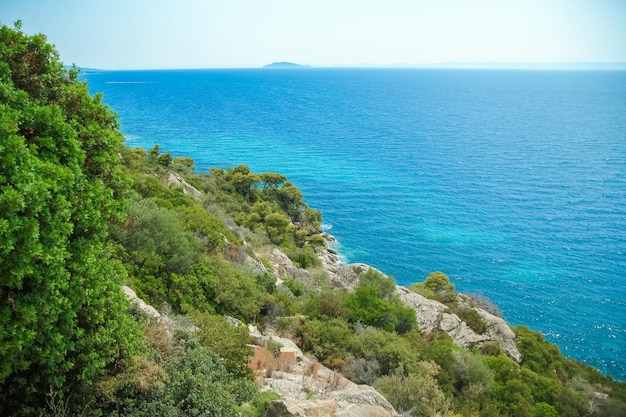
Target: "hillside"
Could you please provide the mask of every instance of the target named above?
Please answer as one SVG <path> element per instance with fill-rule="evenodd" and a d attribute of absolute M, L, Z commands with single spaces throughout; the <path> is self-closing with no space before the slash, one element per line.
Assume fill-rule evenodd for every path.
<path fill-rule="evenodd" d="M 458 294 L 446 275 L 436 271 L 408 288 L 397 286 L 392 278 L 366 265 L 340 265 L 321 228 L 322 214 L 307 205 L 299 188 L 278 172 L 254 173 L 245 165 L 196 173 L 194 160 L 154 148 L 147 150 L 124 147 L 115 116 L 98 95 L 92 96 L 73 70 L 66 71 L 43 35 L 27 36 L 17 28 L 0 27 L 0 272 L 0 416 L 273 416 L 277 415 L 530 416 L 626 416 L 626 385 L 564 356 L 539 334 L 525 327 L 510 328 L 487 299 Z"/>

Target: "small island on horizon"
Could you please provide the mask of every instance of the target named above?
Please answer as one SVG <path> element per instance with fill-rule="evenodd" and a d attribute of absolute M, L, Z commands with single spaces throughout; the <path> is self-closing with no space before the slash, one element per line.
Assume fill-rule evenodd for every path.
<path fill-rule="evenodd" d="M 286 69 L 305 68 L 309 68 L 308 66 L 290 62 L 284 61 L 280 61 L 282 62 L 274 62 L 270 64 L 264 66 L 261 68 L 268 69 Z"/>

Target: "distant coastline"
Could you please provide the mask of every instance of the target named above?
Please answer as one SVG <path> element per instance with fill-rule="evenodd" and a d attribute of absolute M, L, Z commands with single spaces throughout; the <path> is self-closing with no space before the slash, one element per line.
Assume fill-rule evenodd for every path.
<path fill-rule="evenodd" d="M 252 69 L 354 69 L 454 69 L 485 70 L 522 70 L 565 71 L 626 71 L 626 62 L 579 62 L 545 63 L 514 62 L 510 63 L 496 62 L 453 62 L 417 64 L 407 63 L 381 64 L 365 63 L 350 65 L 335 65 L 313 66 L 284 61 L 264 65 L 260 67 L 244 67 L 222 68 L 214 67 L 196 68 L 97 68 L 76 66 L 82 74 L 110 71 L 174 71 L 221 70 Z M 67 70 L 71 69 L 73 65 L 64 65 Z"/>
<path fill-rule="evenodd" d="M 268 69 L 289 69 L 304 68 L 308 68 L 308 66 L 290 62 L 283 61 L 281 62 L 275 62 L 264 66 L 261 68 Z"/>

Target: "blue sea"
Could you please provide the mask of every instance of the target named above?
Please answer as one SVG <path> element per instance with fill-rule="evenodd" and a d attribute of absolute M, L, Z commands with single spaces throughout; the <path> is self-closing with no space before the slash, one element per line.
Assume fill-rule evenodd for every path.
<path fill-rule="evenodd" d="M 461 292 L 484 294 L 499 306 L 505 319 L 515 325 L 523 324 L 541 332 L 567 355 L 589 364 L 620 380 L 626 380 L 626 71 L 568 71 L 353 69 L 246 70 L 107 71 L 85 73 L 92 92 L 103 92 L 105 101 L 117 112 L 128 146 L 150 148 L 157 144 L 174 155 L 194 157 L 197 171 L 247 164 L 256 172 L 277 171 L 287 175 L 304 193 L 306 203 L 322 212 L 325 226 L 338 240 L 338 248 L 346 262 L 363 262 L 375 266 L 404 285 L 424 280 L 431 271 L 444 271 Z"/>

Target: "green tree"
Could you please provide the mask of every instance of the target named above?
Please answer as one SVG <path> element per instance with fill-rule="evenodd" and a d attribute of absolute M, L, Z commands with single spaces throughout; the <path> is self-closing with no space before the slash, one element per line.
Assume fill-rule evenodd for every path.
<path fill-rule="evenodd" d="M 37 406 L 45 404 L 45 392 L 68 389 L 77 392 L 115 362 L 130 345 L 132 333 L 125 311 L 128 305 L 119 287 L 125 271 L 111 259 L 105 244 L 109 220 L 121 215 L 128 186 L 119 164 L 119 150 L 123 139 L 117 128 L 116 116 L 102 103 L 100 95 L 90 96 L 86 85 L 78 81 L 76 70 L 65 71 L 57 53 L 43 35 L 25 35 L 17 23 L 15 29 L 0 26 L 0 330 L 0 414 L 16 413 L 29 416 Z"/>
<path fill-rule="evenodd" d="M 266 191 L 266 189 L 276 189 L 285 182 L 287 178 L 283 175 L 278 173 L 270 172 L 265 173 L 260 173 L 259 176 L 260 181 L 263 183 L 263 187 Z"/>
<path fill-rule="evenodd" d="M 240 165 L 234 168 L 228 168 L 224 176 L 225 181 L 234 187 L 235 191 L 245 198 L 249 202 L 252 196 L 252 187 L 260 181 L 259 177 L 255 174 L 251 172 L 249 167 L 245 165 Z"/>
<path fill-rule="evenodd" d="M 454 286 L 446 275 L 441 272 L 432 272 L 423 283 L 416 283 L 411 286 L 411 289 L 416 292 L 421 294 L 426 297 L 432 299 L 445 303 L 455 303 L 457 294 Z"/>

